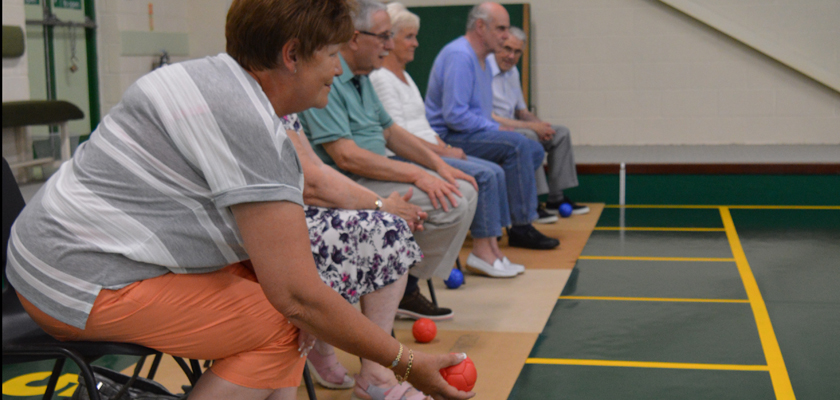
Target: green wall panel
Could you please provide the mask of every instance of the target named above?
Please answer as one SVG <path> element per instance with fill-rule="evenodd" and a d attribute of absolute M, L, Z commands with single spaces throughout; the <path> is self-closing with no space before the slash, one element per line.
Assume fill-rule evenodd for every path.
<path fill-rule="evenodd" d="M 678 204 L 701 205 L 840 205 L 840 175 L 669 175 L 628 175 L 626 185 L 626 204 Z M 579 175 L 579 186 L 565 192 L 577 202 L 603 202 L 609 204 L 618 204 L 619 178 L 617 174 Z"/>

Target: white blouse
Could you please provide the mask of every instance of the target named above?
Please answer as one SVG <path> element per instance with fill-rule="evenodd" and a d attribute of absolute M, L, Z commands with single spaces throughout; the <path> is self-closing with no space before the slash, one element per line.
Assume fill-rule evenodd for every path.
<path fill-rule="evenodd" d="M 424 101 L 415 83 L 407 72 L 403 72 L 408 84 L 404 83 L 391 71 L 383 67 L 371 73 L 369 78 L 378 96 L 386 111 L 396 124 L 418 137 L 433 144 L 437 144 L 437 134 L 431 127 L 426 117 Z"/>

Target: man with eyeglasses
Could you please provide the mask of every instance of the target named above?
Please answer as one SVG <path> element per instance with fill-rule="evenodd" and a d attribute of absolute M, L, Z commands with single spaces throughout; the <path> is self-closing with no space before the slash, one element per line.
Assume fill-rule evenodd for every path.
<path fill-rule="evenodd" d="M 446 279 L 454 265 L 476 210 L 477 198 L 477 185 L 474 178 L 450 166 L 423 144 L 421 140 L 393 122 L 385 110 L 367 75 L 382 66 L 383 59 L 394 47 L 390 18 L 383 3 L 373 0 L 359 0 L 353 19 L 356 31 L 351 40 L 341 46 L 338 55 L 343 73 L 333 79 L 327 107 L 323 109 L 311 109 L 299 114 L 304 130 L 315 152 L 326 164 L 338 169 L 359 183 L 385 198 L 395 191 L 410 198 L 410 202 L 421 207 L 428 215 L 422 230 L 415 231 L 415 238 L 424 254 L 424 259 L 410 269 L 410 274 L 404 297 L 399 305 L 397 315 L 415 319 L 424 317 L 436 320 L 452 318 L 452 310 L 435 305 L 422 295 L 417 284 L 418 279 L 428 279 L 434 275 Z"/>
<path fill-rule="evenodd" d="M 499 51 L 487 56 L 486 61 L 493 74 L 493 118 L 503 126 L 514 129 L 530 139 L 542 144 L 547 154 L 548 168 L 548 180 L 542 167 L 537 169 L 537 182 L 538 194 L 548 194 L 546 206 L 539 211 L 556 215 L 561 204 L 567 201 L 572 207 L 572 215 L 587 214 L 590 210 L 588 206 L 576 203 L 564 195 L 563 190 L 578 186 L 578 182 L 569 129 L 561 125 L 553 125 L 541 120 L 528 110 L 523 97 L 519 72 L 516 66 L 522 56 L 527 37 L 524 31 L 516 27 L 511 27 L 509 36 Z"/>
<path fill-rule="evenodd" d="M 474 6 L 468 16 L 465 35 L 447 44 L 436 57 L 430 75 L 425 102 L 427 118 L 431 126 L 446 143 L 461 149 L 468 155 L 498 163 L 504 169 L 512 226 L 508 230 L 509 246 L 536 249 L 553 249 L 560 245 L 559 240 L 544 235 L 531 224 L 539 219 L 535 170 L 540 168 L 545 154 L 541 145 L 501 125 L 492 118 L 493 104 L 492 75 L 485 57 L 500 50 L 509 35 L 509 16 L 504 7 L 497 3 L 487 2 Z"/>

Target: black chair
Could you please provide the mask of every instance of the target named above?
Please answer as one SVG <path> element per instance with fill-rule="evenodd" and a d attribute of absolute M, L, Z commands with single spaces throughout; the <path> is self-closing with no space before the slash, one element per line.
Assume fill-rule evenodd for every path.
<path fill-rule="evenodd" d="M 431 278 L 427 280 L 427 282 L 428 286 L 432 303 L 436 306 L 438 306 L 438 302 L 436 296 L 435 290 L 434 288 L 432 279 Z M 456 268 L 463 273 L 463 272 L 459 258 L 456 258 Z M 462 284 L 466 284 L 466 280 L 465 277 Z"/>
<path fill-rule="evenodd" d="M 3 157 L 2 194 L 3 251 L 2 256 L 4 281 L 6 285 L 2 293 L 2 353 L 3 365 L 16 363 L 56 359 L 43 399 L 51 399 L 67 358 L 76 363 L 92 400 L 99 400 L 99 393 L 95 390 L 96 384 L 90 365 L 91 362 L 106 355 L 121 355 L 141 357 L 135 368 L 132 382 L 138 376 L 147 356 L 155 355 L 154 361 L 148 375 L 152 379 L 162 356 L 160 352 L 143 346 L 125 343 L 103 342 L 60 342 L 42 330 L 31 318 L 23 308 L 14 289 L 6 278 L 6 255 L 11 225 L 24 207 L 24 200 L 7 161 Z M 191 371 L 184 361 L 176 358 L 193 386 L 200 375 L 200 368 Z M 191 360 L 193 366 L 198 367 L 197 361 Z"/>

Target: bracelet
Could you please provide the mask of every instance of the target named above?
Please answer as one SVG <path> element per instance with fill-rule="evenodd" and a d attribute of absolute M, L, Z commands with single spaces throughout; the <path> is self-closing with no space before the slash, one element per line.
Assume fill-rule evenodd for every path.
<path fill-rule="evenodd" d="M 409 349 L 409 358 L 407 367 L 405 375 L 401 378 L 397 377 L 398 382 L 401 383 L 407 381 L 407 379 L 410 373 L 414 357 L 413 350 Z"/>
<path fill-rule="evenodd" d="M 400 346 L 398 354 L 396 358 L 391 364 L 388 368 L 392 370 L 397 366 L 402 356 L 404 347 L 403 346 L 401 343 Z"/>

